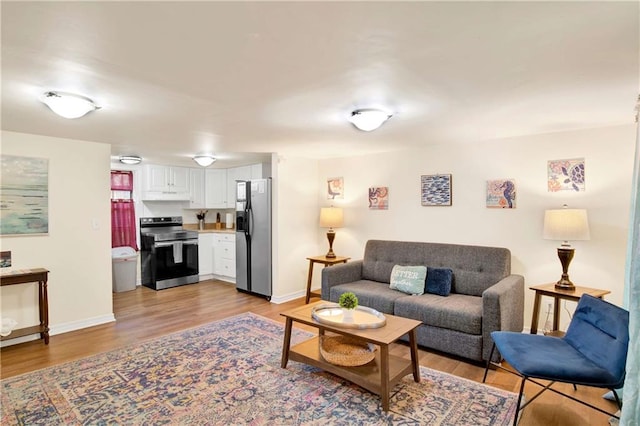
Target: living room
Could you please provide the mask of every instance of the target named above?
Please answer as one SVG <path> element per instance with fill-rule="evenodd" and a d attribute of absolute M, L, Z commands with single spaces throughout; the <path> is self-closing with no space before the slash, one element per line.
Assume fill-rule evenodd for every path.
<path fill-rule="evenodd" d="M 336 139 L 318 149 L 318 136 L 306 140 L 297 134 L 297 146 L 287 147 L 279 142 L 261 149 L 272 153 L 272 167 L 275 190 L 274 207 L 274 302 L 284 302 L 303 296 L 307 273 L 306 257 L 327 252 L 326 230 L 318 226 L 319 209 L 332 204 L 344 208 L 345 224 L 337 230 L 334 250 L 340 255 L 361 259 L 366 241 L 373 238 L 501 246 L 512 250 L 512 272 L 524 275 L 526 287 L 558 280 L 561 271 L 556 252 L 557 242 L 544 239 L 542 233 L 544 211 L 564 205 L 588 210 L 591 240 L 572 242 L 577 251 L 570 270 L 573 282 L 612 291 L 605 299 L 617 305 L 623 305 L 631 195 L 638 191 L 632 184 L 636 137 L 633 108 L 637 91 L 637 41 L 624 41 L 624 52 L 634 52 L 635 57 L 623 59 L 617 64 L 625 78 L 623 83 L 612 82 L 615 94 L 622 94 L 610 117 L 596 109 L 598 90 L 584 94 L 582 121 L 593 117 L 593 126 L 571 126 L 572 114 L 579 114 L 578 102 L 566 106 L 553 98 L 562 83 L 580 75 L 572 72 L 538 92 L 537 111 L 520 103 L 520 94 L 486 103 L 499 103 L 512 113 L 493 121 L 478 107 L 473 114 L 463 107 L 466 87 L 493 80 L 484 76 L 459 86 L 455 103 L 460 112 L 449 118 L 450 132 L 465 135 L 467 142 L 453 141 L 422 130 L 417 122 L 435 120 L 420 116 L 412 120 L 399 111 L 375 133 L 358 133 L 345 121 L 341 123 L 351 134 L 333 134 Z M 124 145 L 121 138 L 112 143 L 82 136 L 80 121 L 63 126 L 51 123 L 52 132 L 29 131 L 25 124 L 11 125 L 11 118 L 20 114 L 21 109 L 6 111 L 3 93 L 2 155 L 49 158 L 50 228 L 49 236 L 2 237 L 3 250 L 12 250 L 14 268 L 44 267 L 50 270 L 50 313 L 52 336 L 114 321 L 111 276 L 108 173 L 113 163 L 114 145 Z M 585 191 L 548 191 L 548 160 L 585 159 Z M 452 206 L 421 206 L 420 176 L 449 173 L 452 177 Z M 2 311 L 22 322 L 32 322 L 38 317 L 37 304 L 28 305 L 33 294 L 11 289 L 2 289 Z M 486 206 L 486 181 L 495 179 L 513 179 L 516 184 L 516 208 L 495 210 Z M 518 121 L 536 120 L 546 107 L 554 110 L 574 108 L 570 113 L 537 128 L 537 133 L 517 134 Z M 367 196 L 369 187 L 389 188 L 389 210 L 369 210 Z M 344 184 L 344 199 L 329 200 L 326 193 L 327 178 L 342 177 Z M 530 326 L 534 294 L 525 290 L 525 329 Z M 86 116 L 91 127 L 101 114 L 109 115 L 109 107 Z M 386 134 L 402 126 L 409 127 L 410 139 L 404 134 Z M 563 306 L 562 327 L 566 327 L 569 317 Z M 314 288 L 319 288 L 319 274 L 315 274 Z M 175 162 L 185 161 L 184 156 L 175 158 Z M 366 150 L 368 144 L 374 145 L 374 151 Z M 417 83 L 427 92 L 434 90 Z M 40 114 L 51 113 L 43 107 Z M 279 138 L 288 139 L 285 131 Z"/>

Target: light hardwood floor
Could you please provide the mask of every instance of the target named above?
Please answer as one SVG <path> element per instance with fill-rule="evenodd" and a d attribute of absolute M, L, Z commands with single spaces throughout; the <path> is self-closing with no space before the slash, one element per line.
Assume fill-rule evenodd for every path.
<path fill-rule="evenodd" d="M 200 283 L 159 291 L 141 287 L 129 292 L 113 294 L 113 303 L 116 322 L 58 335 L 51 336 L 49 346 L 39 340 L 3 348 L 0 353 L 0 377 L 5 378 L 104 352 L 249 311 L 285 323 L 279 312 L 304 304 L 304 298 L 278 305 L 270 303 L 261 298 L 237 292 L 233 285 L 217 281 L 205 281 Z M 607 425 L 609 417 L 551 392 L 546 392 L 526 409 L 519 424 L 523 426 L 570 426 Z M 426 350 L 420 349 L 420 365 L 478 382 L 483 382 L 484 366 Z M 610 411 L 615 410 L 615 404 L 602 399 L 603 390 L 583 387 L 574 392 L 569 385 L 563 388 L 574 396 Z M 514 392 L 518 391 L 519 381 L 516 376 L 500 371 L 490 371 L 486 384 Z M 408 347 L 403 344 L 395 344 L 390 352 L 408 357 Z M 525 395 L 534 395 L 539 388 L 526 386 Z"/>

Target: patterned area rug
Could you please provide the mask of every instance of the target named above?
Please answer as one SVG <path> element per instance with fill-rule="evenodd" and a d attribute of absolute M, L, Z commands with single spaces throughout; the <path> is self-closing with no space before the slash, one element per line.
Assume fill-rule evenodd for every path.
<path fill-rule="evenodd" d="M 64 425 L 107 424 L 154 425 L 158 424 L 275 425 L 379 424 L 426 425 L 506 425 L 512 422 L 517 395 L 426 368 L 421 366 L 422 383 L 415 383 L 411 374 L 393 389 L 389 413 L 382 411 L 379 397 L 357 386 L 318 369 L 290 361 L 287 369 L 280 369 L 283 324 L 248 313 L 136 345 L 1 381 L 2 425 L 31 424 Z M 291 342 L 301 342 L 312 335 L 308 332 L 294 329 Z"/>

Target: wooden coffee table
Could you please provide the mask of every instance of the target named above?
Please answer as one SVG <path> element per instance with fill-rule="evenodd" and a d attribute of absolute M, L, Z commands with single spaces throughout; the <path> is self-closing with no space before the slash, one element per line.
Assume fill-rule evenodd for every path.
<path fill-rule="evenodd" d="M 314 306 L 327 302 L 320 301 L 281 313 L 286 318 L 281 367 L 286 368 L 289 359 L 317 367 L 350 381 L 380 396 L 382 401 L 382 407 L 385 411 L 389 411 L 389 392 L 402 378 L 412 372 L 415 382 L 420 382 L 420 377 L 415 329 L 420 325 L 420 321 L 385 314 L 387 324 L 380 328 L 368 329 L 349 329 L 327 324 L 322 324 L 312 319 L 312 310 Z M 292 347 L 290 343 L 293 321 L 317 328 L 321 336 L 327 331 L 356 338 L 378 345 L 379 349 L 374 360 L 362 366 L 352 367 L 344 367 L 329 363 L 322 358 L 319 347 L 319 335 Z M 410 361 L 404 358 L 389 354 L 389 345 L 395 342 L 405 334 L 409 336 Z"/>

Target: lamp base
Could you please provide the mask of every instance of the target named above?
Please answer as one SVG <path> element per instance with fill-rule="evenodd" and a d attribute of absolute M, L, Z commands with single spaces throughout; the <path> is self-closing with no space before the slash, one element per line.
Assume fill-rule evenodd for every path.
<path fill-rule="evenodd" d="M 336 256 L 332 248 L 333 242 L 335 238 L 335 232 L 331 227 L 327 233 L 327 237 L 329 242 L 329 250 L 325 256 L 327 258 L 332 259 L 336 258 Z"/>
<path fill-rule="evenodd" d="M 563 271 L 561 278 L 555 285 L 556 289 L 571 291 L 575 290 L 575 285 L 570 281 L 568 273 L 569 264 L 573 258 L 575 250 L 574 248 L 563 248 L 561 247 L 557 249 L 558 256 L 562 265 Z"/>

